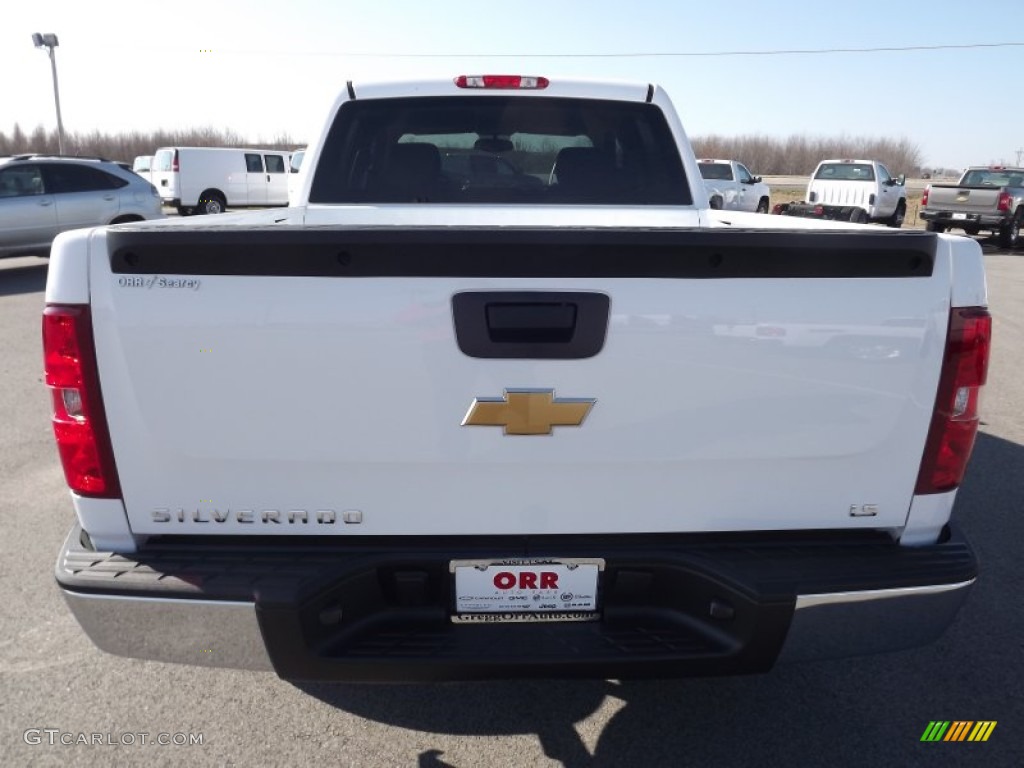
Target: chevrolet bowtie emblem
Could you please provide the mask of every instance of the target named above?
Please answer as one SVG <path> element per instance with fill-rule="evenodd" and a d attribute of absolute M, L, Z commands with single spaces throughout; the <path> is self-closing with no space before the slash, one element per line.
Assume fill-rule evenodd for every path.
<path fill-rule="evenodd" d="M 553 389 L 507 389 L 503 398 L 475 398 L 462 422 L 462 426 L 502 426 L 506 435 L 550 435 L 554 426 L 580 426 L 596 401 L 592 398 L 555 398 Z"/>

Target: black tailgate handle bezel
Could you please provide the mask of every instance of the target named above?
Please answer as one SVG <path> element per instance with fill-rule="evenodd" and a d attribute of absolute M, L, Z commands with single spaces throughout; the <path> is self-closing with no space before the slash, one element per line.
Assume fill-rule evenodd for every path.
<path fill-rule="evenodd" d="M 607 294 L 595 292 L 507 291 L 467 291 L 454 294 L 452 298 L 453 323 L 459 348 L 466 355 L 478 358 L 561 359 L 584 359 L 598 354 L 604 346 L 609 321 L 610 299 Z"/>

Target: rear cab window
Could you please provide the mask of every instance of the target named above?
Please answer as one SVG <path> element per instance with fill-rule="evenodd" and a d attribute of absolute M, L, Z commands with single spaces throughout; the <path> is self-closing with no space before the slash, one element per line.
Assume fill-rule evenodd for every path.
<path fill-rule="evenodd" d="M 602 100 L 501 96 L 381 99 L 347 102 L 340 109 L 321 152 L 310 195 L 311 203 L 470 203 L 640 205 L 690 205 L 692 199 L 677 146 L 660 109 L 650 104 Z"/>
<path fill-rule="evenodd" d="M 876 176 L 871 163 L 827 163 L 820 166 L 815 174 L 814 179 L 840 181 L 874 181 Z"/>
<path fill-rule="evenodd" d="M 1011 177 L 1010 173 L 1001 169 L 997 170 L 984 169 L 984 170 L 975 169 L 968 172 L 963 178 L 961 182 L 962 186 L 989 186 L 993 187 L 1014 186 L 1011 182 Z"/>
<path fill-rule="evenodd" d="M 731 166 L 726 163 L 718 163 L 706 161 L 699 161 L 698 165 L 702 178 L 709 180 L 732 180 L 733 176 Z"/>

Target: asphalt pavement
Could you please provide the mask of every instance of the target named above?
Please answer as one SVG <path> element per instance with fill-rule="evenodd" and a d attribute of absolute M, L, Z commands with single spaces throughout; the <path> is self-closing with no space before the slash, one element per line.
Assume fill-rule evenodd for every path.
<path fill-rule="evenodd" d="M 74 518 L 50 433 L 48 396 L 42 383 L 39 332 L 47 261 L 33 258 L 0 260 L 0 766 L 182 765 L 481 766 L 859 766 L 1024 765 L 1024 390 L 1024 251 L 1005 253 L 985 247 L 995 326 L 993 360 L 984 405 L 985 422 L 955 513 L 978 553 L 983 571 L 969 601 L 945 636 L 929 647 L 884 655 L 783 667 L 758 676 L 637 682 L 597 681 L 546 681 L 421 685 L 292 685 L 270 674 L 182 666 L 130 660 L 104 654 L 92 646 L 66 609 L 53 580 L 53 561 Z M 995 720 L 998 724 L 986 743 L 921 743 L 921 735 L 932 720 Z M 173 743 L 201 737 L 202 744 L 156 744 L 162 733 Z"/>

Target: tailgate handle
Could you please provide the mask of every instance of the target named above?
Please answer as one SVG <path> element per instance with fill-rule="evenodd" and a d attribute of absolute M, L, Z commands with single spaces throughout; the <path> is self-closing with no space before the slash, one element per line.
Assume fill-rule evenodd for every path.
<path fill-rule="evenodd" d="M 467 355 L 480 358 L 579 359 L 596 355 L 603 346 L 608 327 L 610 300 L 606 294 L 593 292 L 500 291 L 456 293 L 452 298 L 453 318 L 458 346 Z"/>
<path fill-rule="evenodd" d="M 486 313 L 488 334 L 491 341 L 498 343 L 566 343 L 571 341 L 575 330 L 578 308 L 578 304 L 567 302 L 494 302 L 486 305 Z"/>

